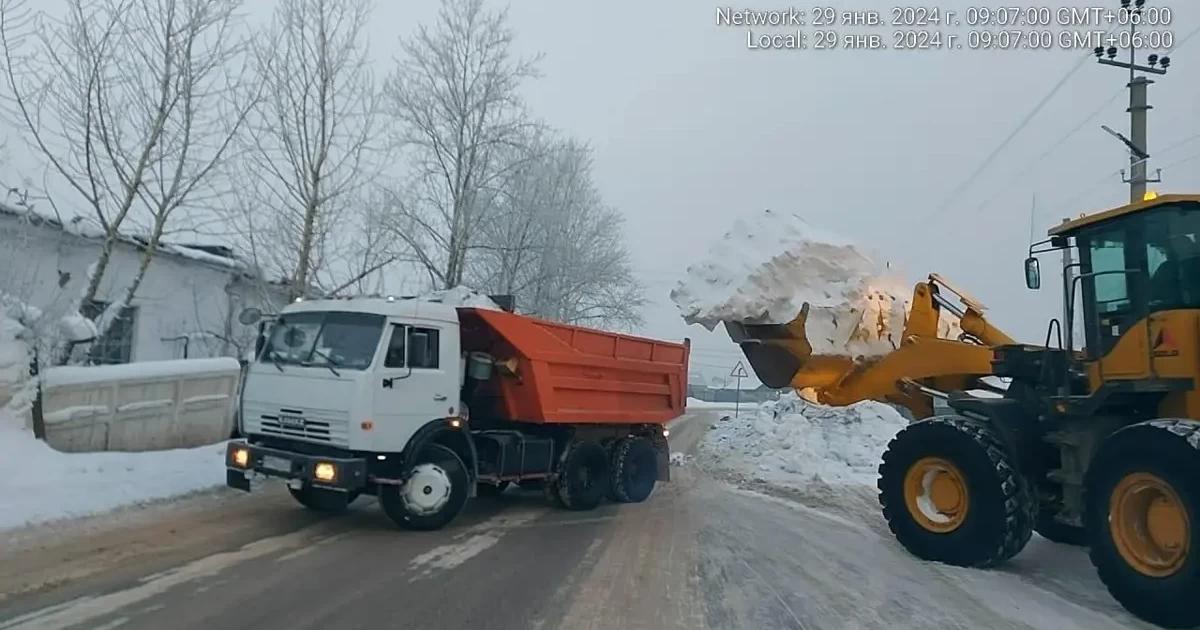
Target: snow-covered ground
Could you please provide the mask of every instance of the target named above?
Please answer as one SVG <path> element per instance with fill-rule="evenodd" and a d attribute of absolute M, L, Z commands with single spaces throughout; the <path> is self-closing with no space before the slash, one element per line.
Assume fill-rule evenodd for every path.
<path fill-rule="evenodd" d="M 787 393 L 777 401 L 769 401 L 738 417 L 719 421 L 709 433 L 703 445 L 704 451 L 725 468 L 740 471 L 750 478 L 782 486 L 804 487 L 815 479 L 825 483 L 867 485 L 874 486 L 879 459 L 887 444 L 907 422 L 894 408 L 885 404 L 869 401 L 842 408 L 809 403 L 794 393 Z"/>
<path fill-rule="evenodd" d="M 61 519 L 87 516 L 134 504 L 168 498 L 225 484 L 224 443 L 189 449 L 136 453 L 117 452 L 67 453 L 56 451 L 21 427 L 23 423 L 8 411 L 0 410 L 0 530 Z"/>

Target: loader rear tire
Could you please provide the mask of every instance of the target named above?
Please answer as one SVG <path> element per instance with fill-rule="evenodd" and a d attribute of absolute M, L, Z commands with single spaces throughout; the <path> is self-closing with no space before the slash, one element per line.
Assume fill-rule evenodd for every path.
<path fill-rule="evenodd" d="M 657 478 L 657 451 L 648 439 L 637 437 L 630 437 L 618 441 L 612 450 L 612 468 L 610 484 L 610 492 L 613 499 L 625 503 L 639 503 L 645 501 L 653 492 Z"/>
<path fill-rule="evenodd" d="M 1200 542 L 1200 423 L 1186 420 L 1151 420 L 1120 429 L 1102 442 L 1085 475 L 1086 512 L 1084 516 L 1090 543 L 1090 557 L 1109 593 L 1124 607 L 1139 618 L 1165 628 L 1200 628 L 1200 607 L 1195 606 L 1195 595 L 1200 592 L 1200 553 L 1192 553 Z"/>
<path fill-rule="evenodd" d="M 987 423 L 959 416 L 934 417 L 908 425 L 889 444 L 879 468 L 879 499 L 885 519 L 896 538 L 908 551 L 919 558 L 958 566 L 983 568 L 997 565 L 1010 559 L 1022 550 L 1031 538 L 1038 505 L 1026 481 L 1014 470 L 1002 441 Z"/>
<path fill-rule="evenodd" d="M 569 445 L 564 456 L 562 467 L 555 484 L 557 493 L 563 506 L 568 510 L 579 511 L 586 511 L 594 509 L 602 503 L 608 494 L 609 486 L 610 465 L 607 451 L 598 443 L 593 441 L 576 441 Z"/>

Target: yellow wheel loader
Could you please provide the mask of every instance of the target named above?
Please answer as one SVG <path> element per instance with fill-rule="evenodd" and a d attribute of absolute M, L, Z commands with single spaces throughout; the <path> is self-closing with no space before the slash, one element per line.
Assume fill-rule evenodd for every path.
<path fill-rule="evenodd" d="M 878 487 L 883 513 L 898 541 L 919 558 L 972 567 L 990 567 L 1019 554 L 1039 524 L 1053 523 L 1085 532 L 1091 560 L 1112 596 L 1139 618 L 1169 628 L 1200 628 L 1200 553 L 1193 553 L 1192 542 L 1200 543 L 1200 254 L 1200 195 L 1150 195 L 1143 201 L 1066 222 L 1050 230 L 1048 240 L 1033 245 L 1024 267 L 1029 288 L 1041 287 L 1038 253 L 1072 249 L 1076 261 L 1064 268 L 1064 321 L 1051 320 L 1046 346 L 1003 343 L 991 347 L 991 374 L 1012 379 L 1004 397 L 984 398 L 958 392 L 948 395 L 949 413 L 914 422 L 898 433 L 883 456 Z M 1074 349 L 1074 330 L 1082 330 L 1084 348 Z"/>
<path fill-rule="evenodd" d="M 1008 335 L 991 324 L 984 314 L 986 308 L 977 300 L 935 273 L 914 287 L 907 320 L 893 351 L 880 357 L 863 358 L 837 354 L 814 354 L 807 332 L 808 305 L 788 324 L 751 324 L 725 321 L 725 327 L 732 340 L 739 344 L 759 379 L 769 387 L 811 390 L 819 403 L 840 407 L 867 400 L 891 403 L 907 410 L 911 420 L 932 417 L 938 403 L 948 403 L 951 391 L 990 391 L 997 396 L 1018 397 L 1023 391 L 1023 384 L 1010 385 L 1011 392 L 986 381 L 985 377 L 994 376 L 993 348 L 1017 343 Z M 1055 519 L 1052 511 L 1046 511 L 1035 521 L 1036 532 L 1053 541 L 1077 545 L 1084 544 L 1084 531 L 1079 525 Z M 944 318 L 956 320 L 962 333 L 953 339 L 939 337 L 939 323 Z M 1039 490 L 1048 494 L 1046 502 L 1055 502 L 1058 486 L 1047 482 Z M 850 337 L 870 333 L 856 328 Z M 858 323 L 859 328 L 874 325 L 866 321 Z"/>

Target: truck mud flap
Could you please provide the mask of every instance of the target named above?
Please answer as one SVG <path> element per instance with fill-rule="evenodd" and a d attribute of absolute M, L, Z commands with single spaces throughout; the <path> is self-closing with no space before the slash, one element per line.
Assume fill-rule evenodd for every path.
<path fill-rule="evenodd" d="M 250 481 L 242 471 L 230 470 L 227 469 L 227 486 L 233 488 L 247 492 L 251 492 L 251 486 Z"/>

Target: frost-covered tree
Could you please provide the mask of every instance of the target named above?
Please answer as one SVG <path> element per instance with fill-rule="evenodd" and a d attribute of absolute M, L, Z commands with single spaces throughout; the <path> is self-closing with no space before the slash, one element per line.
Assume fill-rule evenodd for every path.
<path fill-rule="evenodd" d="M 475 236 L 467 266 L 469 283 L 493 293 L 512 294 L 523 312 L 558 321 L 610 328 L 631 328 L 641 323 L 641 309 L 645 304 L 641 286 L 632 274 L 629 251 L 624 243 L 623 216 L 615 209 L 605 205 L 592 179 L 592 150 L 578 141 L 541 133 L 522 144 L 528 158 L 511 160 L 519 166 L 510 170 L 489 200 L 493 206 L 485 215 Z"/>
<path fill-rule="evenodd" d="M 486 11 L 483 0 L 443 0 L 438 21 L 434 27 L 420 26 L 412 37 L 400 40 L 403 54 L 385 85 L 385 110 L 396 124 L 398 145 L 410 176 L 391 197 L 392 233 L 409 248 L 409 252 L 433 284 L 446 289 L 462 284 L 473 241 L 492 206 L 488 199 L 504 176 L 528 154 L 511 150 L 524 142 L 535 125 L 517 91 L 523 81 L 536 75 L 534 59 L 515 58 L 511 51 L 513 36 L 505 11 Z"/>
<path fill-rule="evenodd" d="M 86 282 L 71 311 L 82 314 L 95 302 L 117 243 L 128 236 L 140 237 L 142 251 L 136 274 L 119 280 L 124 288 L 102 313 L 89 317 L 101 337 L 134 297 L 163 238 L 197 208 L 209 206 L 221 191 L 215 177 L 258 92 L 243 70 L 248 40 L 240 26 L 240 0 L 67 0 L 61 16 L 30 8 L 21 0 L 0 0 L 0 50 L 3 54 L 6 114 L 27 144 L 47 166 L 49 205 L 57 211 L 69 207 L 68 220 L 81 210 L 97 232 L 102 247 L 96 261 L 88 268 Z M 55 363 L 71 361 L 69 338 L 55 351 Z"/>

